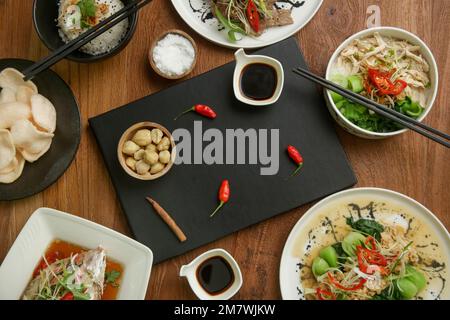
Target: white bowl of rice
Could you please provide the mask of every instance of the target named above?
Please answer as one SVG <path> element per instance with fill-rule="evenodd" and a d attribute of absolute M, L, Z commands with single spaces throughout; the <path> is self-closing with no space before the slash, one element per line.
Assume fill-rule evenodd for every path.
<path fill-rule="evenodd" d="M 352 89 L 352 84 L 346 81 L 353 76 L 361 78 L 361 88 L 357 89 L 359 85 L 355 85 L 357 92 L 395 110 L 421 121 L 428 115 L 436 99 L 438 88 L 438 68 L 434 57 L 431 51 L 423 41 L 415 35 L 405 30 L 393 27 L 378 27 L 361 31 L 346 39 L 334 52 L 329 62 L 326 72 L 326 78 Z M 333 118 L 347 131 L 359 137 L 370 139 L 380 139 L 398 135 L 407 131 L 382 118 L 370 111 L 341 100 L 328 90 L 324 90 L 327 106 Z M 369 75 L 368 69 L 376 70 L 387 75 L 392 84 L 398 84 L 405 83 L 405 86 L 399 94 L 389 94 L 373 84 Z"/>

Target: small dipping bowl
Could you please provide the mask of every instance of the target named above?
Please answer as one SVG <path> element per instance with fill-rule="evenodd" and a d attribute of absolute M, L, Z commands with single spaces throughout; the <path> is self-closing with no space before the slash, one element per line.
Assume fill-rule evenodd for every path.
<path fill-rule="evenodd" d="M 186 76 L 191 73 L 195 66 L 197 61 L 198 49 L 196 44 L 192 37 L 183 31 L 176 29 L 172 29 L 161 34 L 154 40 L 149 51 L 148 59 L 151 66 L 154 71 L 159 75 L 164 78 L 171 80 L 175 80 L 180 79 Z M 157 67 L 155 62 L 153 58 L 153 53 L 155 48 L 160 40 L 164 39 L 168 34 L 174 34 L 179 35 L 187 39 L 192 45 L 194 49 L 195 55 L 192 64 L 189 69 L 182 74 L 178 75 L 169 75 L 164 73 Z"/>
<path fill-rule="evenodd" d="M 257 106 L 264 106 L 273 104 L 278 101 L 283 89 L 284 83 L 284 71 L 281 63 L 277 60 L 273 58 L 267 56 L 261 55 L 247 55 L 243 49 L 240 49 L 235 52 L 236 64 L 234 72 L 233 81 L 233 86 L 235 97 L 240 101 L 248 105 Z M 258 100 L 252 99 L 246 96 L 242 91 L 241 84 L 243 70 L 250 64 L 256 64 L 254 63 L 266 64 L 274 68 L 275 72 L 276 72 L 277 82 L 273 95 L 269 98 L 264 100 Z"/>
<path fill-rule="evenodd" d="M 196 258 L 191 263 L 181 266 L 180 271 L 180 277 L 186 277 L 191 288 L 197 297 L 201 300 L 227 300 L 234 296 L 240 289 L 243 283 L 242 273 L 235 259 L 226 251 L 222 249 L 213 249 L 202 254 Z M 197 271 L 201 264 L 209 259 L 216 257 L 221 257 L 228 263 L 232 270 L 234 277 L 232 284 L 223 291 L 217 294 L 212 294 L 206 291 L 200 283 L 197 277 Z"/>
<path fill-rule="evenodd" d="M 176 145 L 174 140 L 170 132 L 166 128 L 159 124 L 152 122 L 141 122 L 135 124 L 125 131 L 121 137 L 118 144 L 117 153 L 118 159 L 120 164 L 126 173 L 132 177 L 141 180 L 154 180 L 163 176 L 171 169 L 175 161 L 176 155 Z M 171 145 L 170 151 L 171 157 L 169 163 L 165 165 L 164 169 L 157 173 L 153 174 L 148 173 L 144 175 L 141 175 L 134 171 L 129 167 L 127 166 L 126 161 L 127 155 L 122 152 L 123 146 L 127 140 L 131 140 L 136 132 L 141 129 L 147 129 L 151 130 L 156 128 L 161 130 L 165 136 L 169 138 Z"/>

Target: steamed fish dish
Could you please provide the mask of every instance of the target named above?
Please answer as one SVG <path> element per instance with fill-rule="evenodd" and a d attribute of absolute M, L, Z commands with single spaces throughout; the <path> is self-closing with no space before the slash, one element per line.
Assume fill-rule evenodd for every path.
<path fill-rule="evenodd" d="M 49 248 L 36 269 L 30 282 L 24 292 L 22 298 L 24 300 L 90 300 L 113 299 L 116 297 L 122 270 L 119 264 L 107 261 L 105 250 L 101 247 L 91 250 L 85 250 L 77 246 L 61 241 L 57 240 Z"/>
<path fill-rule="evenodd" d="M 344 87 L 415 119 L 419 118 L 423 113 L 429 97 L 428 91 L 431 85 L 428 62 L 421 55 L 421 48 L 404 40 L 382 36 L 376 31 L 373 36 L 355 40 L 341 52 L 334 65 L 331 80 Z M 390 132 L 402 129 L 399 125 L 372 112 L 360 105 L 354 103 L 335 93 L 331 93 L 335 105 L 346 118 L 359 127 L 373 132 Z"/>
<path fill-rule="evenodd" d="M 38 89 L 34 83 L 30 81 L 24 81 L 22 73 L 15 69 L 7 68 L 0 72 L 0 179 L 0 183 L 11 183 L 17 180 L 21 175 L 26 161 L 31 163 L 40 159 L 50 148 L 56 127 L 56 111 L 52 103 L 45 97 L 38 93 Z"/>
<path fill-rule="evenodd" d="M 120 10 L 125 6 L 120 0 L 61 0 L 59 3 L 59 14 L 57 24 L 59 30 L 59 34 L 62 40 L 66 43 L 75 39 L 88 30 Z M 81 51 L 91 55 L 99 55 L 110 51 L 119 45 L 120 41 L 124 38 L 129 26 L 129 20 L 125 19 L 107 31 L 80 48 Z"/>
<path fill-rule="evenodd" d="M 276 6 L 276 0 L 210 0 L 213 14 L 219 21 L 222 26 L 227 30 L 229 41 L 234 42 L 243 36 L 247 36 L 258 37 L 268 28 L 293 24 L 293 19 L 291 15 L 291 10 L 285 9 L 281 9 Z"/>
<path fill-rule="evenodd" d="M 413 217 L 408 216 L 403 211 L 392 215 L 388 208 L 376 207 L 371 203 L 363 207 L 351 202 L 347 207 L 347 215 L 337 214 L 327 214 L 309 234 L 306 252 L 300 264 L 301 285 L 305 299 L 328 300 L 397 300 L 420 299 L 439 299 L 449 293 L 446 284 L 448 276 L 447 263 L 441 251 L 439 240 L 433 236 L 432 232 Z"/>

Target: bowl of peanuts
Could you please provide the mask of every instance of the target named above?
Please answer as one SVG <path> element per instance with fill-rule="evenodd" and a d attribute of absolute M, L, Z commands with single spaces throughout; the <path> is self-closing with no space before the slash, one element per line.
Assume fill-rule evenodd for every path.
<path fill-rule="evenodd" d="M 135 178 L 141 180 L 153 180 L 161 177 L 169 171 L 175 162 L 176 152 L 176 146 L 173 138 L 171 134 L 166 128 L 159 124 L 152 122 L 141 122 L 135 124 L 125 131 L 119 140 L 117 152 L 119 162 L 126 173 Z"/>

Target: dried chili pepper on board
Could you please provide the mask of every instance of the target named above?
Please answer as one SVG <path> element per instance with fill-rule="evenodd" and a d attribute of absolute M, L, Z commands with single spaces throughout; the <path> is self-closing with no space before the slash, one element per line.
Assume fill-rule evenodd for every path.
<path fill-rule="evenodd" d="M 223 206 L 226 202 L 228 202 L 230 195 L 230 190 L 229 181 L 227 180 L 223 180 L 223 181 L 221 184 L 219 191 L 218 196 L 220 203 L 218 206 L 210 216 L 211 217 L 213 217 Z"/>
<path fill-rule="evenodd" d="M 296 170 L 293 172 L 291 176 L 292 176 L 298 173 L 298 171 L 302 168 L 303 164 L 303 158 L 300 153 L 294 146 L 290 145 L 287 147 L 287 151 L 289 156 L 297 165 L 298 166 Z"/>
<path fill-rule="evenodd" d="M 205 117 L 212 119 L 216 118 L 217 115 L 216 114 L 214 110 L 210 107 L 206 105 L 198 104 L 188 109 L 179 114 L 174 120 L 176 120 L 181 116 L 189 112 L 195 112 Z"/>

